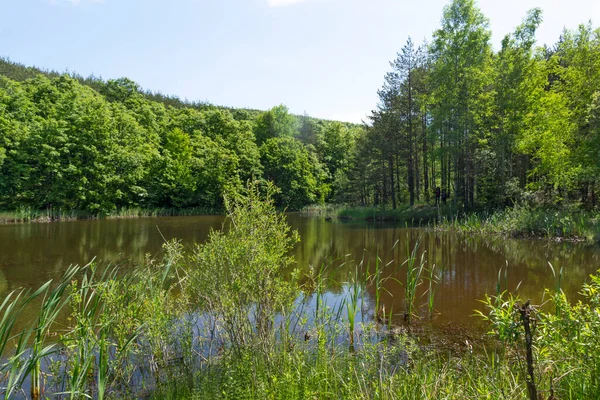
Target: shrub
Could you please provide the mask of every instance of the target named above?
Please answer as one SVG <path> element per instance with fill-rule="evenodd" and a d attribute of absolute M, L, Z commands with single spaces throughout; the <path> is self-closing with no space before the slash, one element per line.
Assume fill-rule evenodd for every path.
<path fill-rule="evenodd" d="M 283 279 L 283 272 L 291 267 L 294 259 L 288 253 L 298 240 L 297 232 L 291 230 L 285 221 L 284 216 L 276 211 L 272 199 L 275 188 L 269 183 L 265 187 L 266 200 L 261 199 L 260 188 L 252 183 L 243 194 L 233 194 L 226 198 L 228 217 L 227 225 L 223 231 L 212 231 L 206 243 L 196 247 L 192 257 L 191 273 L 193 291 L 200 300 L 202 308 L 214 322 L 214 326 L 222 329 L 227 341 L 236 352 L 240 352 L 243 346 L 260 343 L 265 349 L 274 342 L 274 319 L 277 312 L 283 313 L 290 309 L 297 294 L 297 287 L 293 281 Z"/>

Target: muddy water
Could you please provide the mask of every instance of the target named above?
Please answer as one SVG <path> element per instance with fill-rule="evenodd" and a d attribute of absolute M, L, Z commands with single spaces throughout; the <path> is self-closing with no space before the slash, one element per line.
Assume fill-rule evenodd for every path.
<path fill-rule="evenodd" d="M 550 261 L 557 269 L 563 268 L 561 287 L 568 295 L 575 296 L 588 276 L 600 269 L 600 250 L 598 246 L 579 243 L 561 243 L 533 240 L 473 237 L 414 228 L 404 228 L 388 225 L 331 222 L 320 218 L 289 214 L 288 221 L 300 234 L 302 240 L 295 250 L 297 265 L 306 275 L 310 266 L 328 265 L 329 276 L 328 283 L 331 298 L 343 296 L 348 276 L 355 271 L 354 263 L 362 262 L 361 275 L 373 270 L 377 254 L 385 266 L 384 276 L 394 277 L 385 282 L 381 297 L 386 309 L 401 318 L 405 306 L 403 284 L 405 280 L 407 254 L 419 241 L 418 258 L 423 254 L 428 266 L 436 265 L 440 278 L 435 290 L 434 306 L 436 311 L 433 321 L 433 326 L 476 327 L 481 325 L 473 316 L 473 309 L 483 309 L 479 299 L 496 292 L 499 269 L 508 263 L 507 285 L 510 290 L 517 288 L 520 295 L 537 303 L 542 302 L 544 289 L 555 287 L 555 279 L 548 265 Z M 221 229 L 223 218 L 216 216 L 202 216 L 66 222 L 46 224 L 0 225 L 0 295 L 18 287 L 37 287 L 47 280 L 59 278 L 68 265 L 86 263 L 94 257 L 105 262 L 124 262 L 130 264 L 142 262 L 146 254 L 155 254 L 159 252 L 164 239 L 178 238 L 188 248 L 205 240 L 211 229 Z M 364 299 L 366 316 L 373 313 L 374 291 L 372 285 L 366 287 Z M 428 287 L 426 279 L 418 291 L 420 297 Z M 418 304 L 425 304 L 427 299 L 425 295 L 416 299 Z M 426 314 L 426 306 L 420 312 Z"/>

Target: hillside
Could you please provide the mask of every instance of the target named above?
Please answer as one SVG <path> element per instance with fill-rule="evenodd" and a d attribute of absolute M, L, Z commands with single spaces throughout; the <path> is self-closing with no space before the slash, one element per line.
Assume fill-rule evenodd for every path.
<path fill-rule="evenodd" d="M 145 90 L 128 78 L 104 81 L 94 77 L 84 78 L 76 74 L 64 74 L 21 65 L 4 59 L 0 61 L 0 195 L 0 209 L 14 210 L 18 208 L 80 210 L 100 214 L 131 207 L 156 207 L 222 209 L 224 195 L 250 179 L 272 180 L 282 191 L 276 198 L 278 206 L 294 209 L 334 196 L 335 176 L 339 161 L 331 159 L 330 149 L 352 139 L 360 129 L 356 125 L 291 115 L 285 106 L 278 106 L 268 111 L 227 108 L 204 103 L 193 103 Z"/>

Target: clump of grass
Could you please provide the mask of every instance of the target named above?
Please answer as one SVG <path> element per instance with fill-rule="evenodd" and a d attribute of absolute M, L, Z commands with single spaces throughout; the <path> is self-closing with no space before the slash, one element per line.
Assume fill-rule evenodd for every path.
<path fill-rule="evenodd" d="M 404 319 L 410 322 L 416 308 L 416 304 L 417 288 L 422 282 L 421 276 L 425 268 L 426 263 L 425 252 L 422 253 L 420 258 L 417 257 L 417 252 L 419 245 L 419 240 L 414 246 L 411 251 L 407 244 L 407 252 L 408 256 L 405 262 L 406 268 L 405 300 L 405 312 Z"/>
<path fill-rule="evenodd" d="M 459 231 L 486 234 L 494 234 L 513 237 L 529 237 L 555 239 L 586 240 L 591 241 L 599 239 L 600 225 L 600 214 L 567 207 L 563 209 L 548 209 L 517 205 L 511 208 L 490 213 L 486 212 L 457 215 L 453 218 L 445 218 L 436 226 L 441 229 L 447 229 Z"/>

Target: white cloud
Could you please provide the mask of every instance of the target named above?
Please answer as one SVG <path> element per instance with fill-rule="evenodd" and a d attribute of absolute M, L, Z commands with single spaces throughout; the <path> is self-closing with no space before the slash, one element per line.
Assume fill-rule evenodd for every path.
<path fill-rule="evenodd" d="M 282 7 L 289 6 L 305 2 L 308 0 L 268 0 L 268 3 L 270 7 Z"/>

